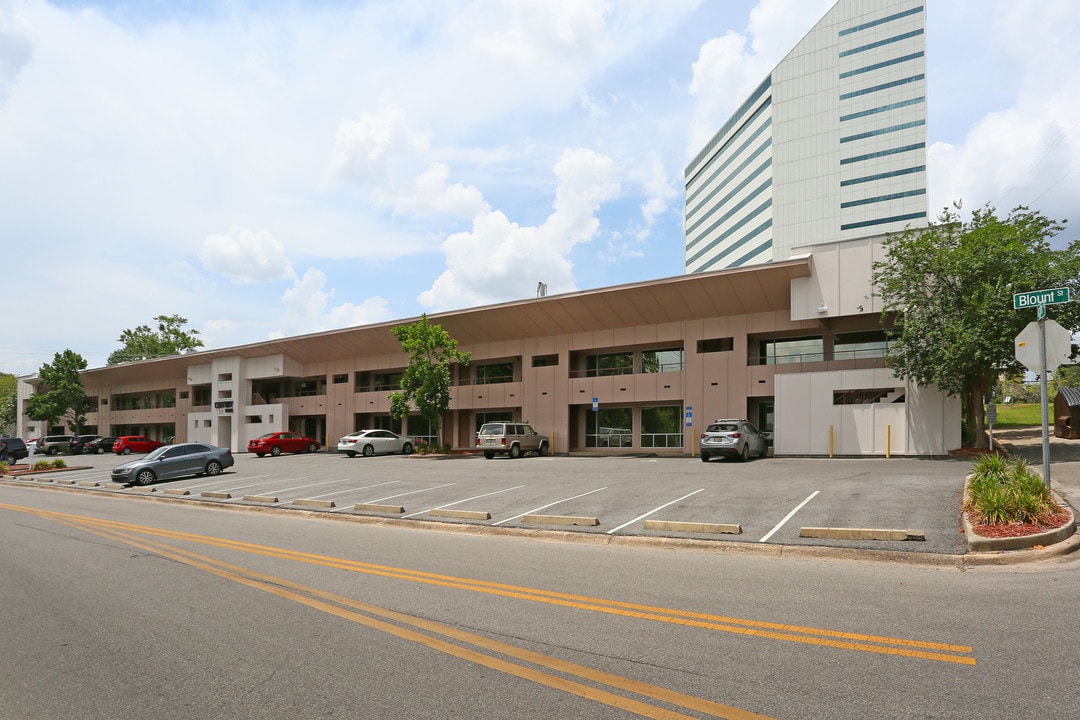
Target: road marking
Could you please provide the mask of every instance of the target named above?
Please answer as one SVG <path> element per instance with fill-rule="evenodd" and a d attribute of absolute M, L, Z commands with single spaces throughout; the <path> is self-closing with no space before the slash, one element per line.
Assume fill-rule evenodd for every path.
<path fill-rule="evenodd" d="M 30 513 L 62 522 L 79 522 L 86 526 L 167 538 L 379 576 L 597 612 L 755 637 L 843 649 L 969 665 L 976 665 L 970 646 L 889 637 L 737 618 L 603 599 L 367 563 L 182 532 L 3 504 L 0 508 Z"/>
<path fill-rule="evenodd" d="M 471 497 L 425 510 L 402 516 L 405 518 L 410 518 L 437 510 L 441 510 L 453 507 L 453 506 L 490 496 L 499 494 L 524 487 L 523 485 L 516 486 Z"/>
<path fill-rule="evenodd" d="M 607 531 L 607 534 L 613 534 L 622 529 L 632 524 L 644 519 L 657 512 L 669 506 L 691 497 L 701 492 L 705 489 L 701 488 L 682 497 L 667 503 L 652 510 L 619 526 Z"/>
<path fill-rule="evenodd" d="M 785 524 L 801 509 L 820 492 L 816 490 L 783 518 L 777 525 L 758 541 L 760 543 L 764 543 Z"/>
<path fill-rule="evenodd" d="M 410 495 L 421 493 L 458 484 L 456 483 L 448 483 L 431 487 L 406 492 L 370 501 L 363 504 L 379 504 L 389 500 Z"/>
<path fill-rule="evenodd" d="M 596 489 L 571 497 L 562 499 L 506 519 L 493 523 L 493 527 L 510 521 L 524 517 L 526 515 L 535 514 L 542 510 L 567 501 L 580 498 L 598 492 L 608 489 L 604 487 Z"/>

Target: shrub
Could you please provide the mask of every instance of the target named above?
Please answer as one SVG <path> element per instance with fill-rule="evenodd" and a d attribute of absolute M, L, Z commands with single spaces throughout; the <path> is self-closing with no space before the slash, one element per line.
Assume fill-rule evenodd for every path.
<path fill-rule="evenodd" d="M 67 467 L 65 462 L 62 458 L 58 458 L 53 460 L 50 464 L 52 468 L 62 468 Z"/>
<path fill-rule="evenodd" d="M 972 474 L 968 484 L 968 500 L 965 510 L 970 513 L 975 524 L 998 525 L 1017 523 L 1044 525 L 1061 512 L 1042 478 L 1030 470 L 1024 460 L 1018 458 L 1010 461 L 1001 456 L 990 455 L 979 458 L 974 464 Z"/>
<path fill-rule="evenodd" d="M 32 467 L 32 470 L 38 471 L 50 469 L 52 467 L 52 463 L 46 460 L 42 460 L 34 463 Z"/>
<path fill-rule="evenodd" d="M 0 461 L 0 475 L 5 475 L 8 473 L 9 463 L 6 461 Z"/>

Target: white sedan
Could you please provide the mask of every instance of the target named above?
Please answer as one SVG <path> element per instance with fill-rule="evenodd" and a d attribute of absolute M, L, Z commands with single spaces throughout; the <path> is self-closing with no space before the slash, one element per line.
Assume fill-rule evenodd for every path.
<path fill-rule="evenodd" d="M 377 454 L 388 454 L 392 453 L 411 454 L 414 449 L 414 444 L 410 438 L 400 436 L 388 430 L 370 429 L 355 432 L 340 438 L 337 448 L 339 452 L 343 452 L 351 458 L 361 453 L 365 457 Z"/>

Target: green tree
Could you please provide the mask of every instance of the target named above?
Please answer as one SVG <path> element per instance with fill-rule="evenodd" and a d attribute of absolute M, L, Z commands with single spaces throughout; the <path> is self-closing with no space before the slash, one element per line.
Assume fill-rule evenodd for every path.
<path fill-rule="evenodd" d="M 124 346 L 110 354 L 107 365 L 178 355 L 191 352 L 203 346 L 202 340 L 198 338 L 199 331 L 193 329 L 189 331 L 184 328 L 188 321 L 179 315 L 160 315 L 153 319 L 157 324 L 157 331 L 145 324 L 132 329 L 123 330 L 118 340 Z"/>
<path fill-rule="evenodd" d="M 934 384 L 946 393 L 963 398 L 964 426 L 978 448 L 986 445 L 984 400 L 994 387 L 1000 372 L 1015 373 L 1022 369 L 1015 359 L 1015 336 L 1034 318 L 1035 313 L 1013 310 L 1013 293 L 1067 286 L 1074 298 L 1080 287 L 1080 243 L 1073 241 L 1066 250 L 1052 250 L 1047 240 L 1063 230 L 1065 225 L 1021 206 L 1002 219 L 988 205 L 964 221 L 948 207 L 928 228 L 910 228 L 884 240 L 885 260 L 874 264 L 873 282 L 882 299 L 883 319 L 890 342 L 887 361 L 896 374 L 922 387 Z M 1057 321 L 1075 332 L 1080 314 L 1075 303 L 1048 307 Z"/>
<path fill-rule="evenodd" d="M 80 355 L 68 349 L 61 353 L 56 353 L 52 363 L 42 365 L 38 373 L 40 380 L 39 387 L 47 388 L 46 392 L 36 393 L 27 398 L 25 414 L 32 419 L 45 421 L 50 426 L 56 425 L 60 420 L 65 420 L 68 428 L 75 434 L 80 434 L 85 423 L 88 404 L 79 373 L 87 367 L 87 361 Z"/>
<path fill-rule="evenodd" d="M 450 367 L 456 363 L 468 366 L 471 353 L 457 351 L 457 342 L 439 325 L 430 323 L 425 313 L 418 322 L 407 325 L 394 327 L 391 331 L 409 356 L 409 363 L 401 379 L 400 390 L 389 394 L 392 417 L 399 420 L 408 416 L 413 405 L 421 416 L 428 420 L 437 435 L 442 417 L 448 409 L 450 401 Z"/>
<path fill-rule="evenodd" d="M 0 435 L 13 435 L 16 427 L 17 395 L 17 377 L 7 373 L 0 373 Z"/>

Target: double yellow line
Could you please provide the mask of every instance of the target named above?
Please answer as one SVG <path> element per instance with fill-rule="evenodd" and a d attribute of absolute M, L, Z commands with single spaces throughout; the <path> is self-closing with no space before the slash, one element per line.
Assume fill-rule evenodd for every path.
<path fill-rule="evenodd" d="M 187 542 L 367 574 L 584 610 L 784 641 L 970 665 L 975 665 L 971 647 L 851 633 L 750 620 L 602 599 L 386 566 L 114 521 L 1 504 L 0 508 L 33 514 L 156 553 L 222 577 L 503 672 L 651 718 L 677 718 L 685 715 L 560 677 L 448 642 L 445 638 L 568 675 L 690 710 L 733 720 L 766 717 L 760 715 L 550 657 L 437 623 L 406 615 L 228 563 L 139 536 Z"/>

